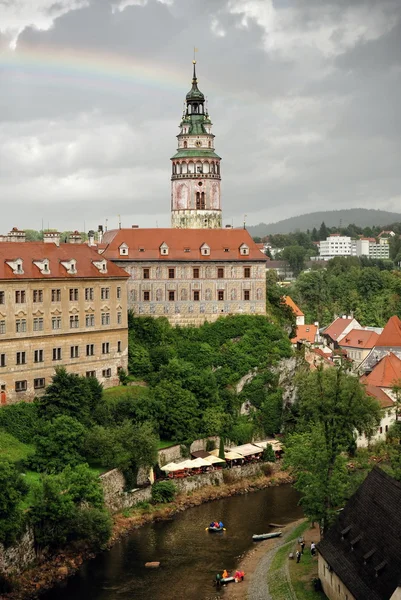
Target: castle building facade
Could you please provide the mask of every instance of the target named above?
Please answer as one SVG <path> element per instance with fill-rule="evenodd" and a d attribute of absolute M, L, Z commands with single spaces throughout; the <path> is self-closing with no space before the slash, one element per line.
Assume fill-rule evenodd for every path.
<path fill-rule="evenodd" d="M 55 241 L 41 242 L 0 242 L 0 404 L 12 403 L 21 400 L 31 400 L 42 393 L 51 380 L 57 366 L 65 366 L 69 371 L 89 377 L 96 377 L 106 387 L 119 384 L 118 371 L 122 368 L 127 369 L 128 350 L 127 307 L 126 284 L 128 274 L 86 244 L 59 244 L 56 236 Z"/>
<path fill-rule="evenodd" d="M 231 314 L 265 314 L 266 309 L 265 288 L 265 259 L 246 229 L 136 229 L 121 229 L 105 232 L 104 241 L 107 245 L 103 255 L 125 269 L 130 275 L 128 282 L 128 306 L 137 315 L 166 316 L 172 324 L 185 325 L 201 325 L 205 320 L 214 322 L 219 316 Z"/>

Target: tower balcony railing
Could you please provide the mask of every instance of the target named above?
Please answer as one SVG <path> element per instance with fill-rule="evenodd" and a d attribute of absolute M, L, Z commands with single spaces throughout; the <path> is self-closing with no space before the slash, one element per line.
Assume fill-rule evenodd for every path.
<path fill-rule="evenodd" d="M 221 179 L 221 178 L 220 174 L 204 173 L 200 173 L 199 172 L 195 173 L 177 174 L 172 173 L 171 179 L 182 179 L 198 177 L 200 178 Z"/>

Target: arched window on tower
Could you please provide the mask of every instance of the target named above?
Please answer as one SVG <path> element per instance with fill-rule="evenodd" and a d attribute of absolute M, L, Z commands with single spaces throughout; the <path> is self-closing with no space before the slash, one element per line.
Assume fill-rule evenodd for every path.
<path fill-rule="evenodd" d="M 201 207 L 201 197 L 200 192 L 196 192 L 196 208 L 198 211 Z"/>
<path fill-rule="evenodd" d="M 208 147 L 211 148 L 211 141 L 208 142 Z"/>
<path fill-rule="evenodd" d="M 216 174 L 219 175 L 220 173 L 219 167 L 219 163 L 216 163 Z"/>
<path fill-rule="evenodd" d="M 215 172 L 215 166 L 213 161 L 211 164 L 211 173 L 214 174 Z"/>
<path fill-rule="evenodd" d="M 201 193 L 200 202 L 200 208 L 201 210 L 205 210 L 205 192 L 203 192 Z"/>
<path fill-rule="evenodd" d="M 184 148 L 187 148 L 187 141 L 184 141 Z"/>

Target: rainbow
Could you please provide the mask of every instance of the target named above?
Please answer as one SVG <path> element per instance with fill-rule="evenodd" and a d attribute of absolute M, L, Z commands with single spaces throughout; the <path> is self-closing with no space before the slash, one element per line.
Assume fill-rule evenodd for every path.
<path fill-rule="evenodd" d="M 80 87 L 109 87 L 133 85 L 169 90 L 176 89 L 185 94 L 190 83 L 192 73 L 189 61 L 187 78 L 181 72 L 145 61 L 136 57 L 90 50 L 59 49 L 48 46 L 31 47 L 18 44 L 15 51 L 10 50 L 0 53 L 0 70 L 6 71 L 19 78 L 31 77 L 45 80 L 47 84 L 59 84 L 64 82 L 69 85 L 74 84 Z"/>

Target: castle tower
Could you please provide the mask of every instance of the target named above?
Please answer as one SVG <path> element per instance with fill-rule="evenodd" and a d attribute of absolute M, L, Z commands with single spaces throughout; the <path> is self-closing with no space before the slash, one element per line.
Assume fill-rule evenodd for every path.
<path fill-rule="evenodd" d="M 178 136 L 178 151 L 172 158 L 171 197 L 171 224 L 173 228 L 222 228 L 222 223 L 220 188 L 220 164 L 221 158 L 214 152 L 214 136 L 211 131 L 212 125 L 205 103 L 205 97 L 198 87 L 196 73 L 196 61 L 193 60 L 193 71 L 192 88 L 186 96 L 185 106 Z"/>

